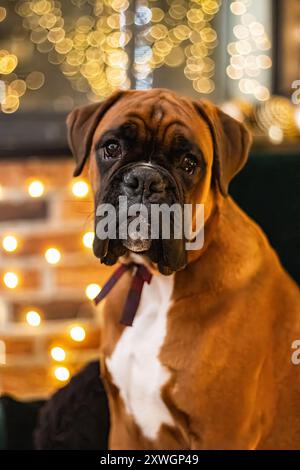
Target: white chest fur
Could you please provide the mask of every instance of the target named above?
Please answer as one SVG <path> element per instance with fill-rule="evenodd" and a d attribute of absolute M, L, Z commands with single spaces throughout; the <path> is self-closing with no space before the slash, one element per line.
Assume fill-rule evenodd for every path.
<path fill-rule="evenodd" d="M 170 373 L 160 362 L 158 357 L 166 335 L 167 319 L 167 313 L 170 306 L 170 299 L 172 294 L 174 280 L 172 276 L 154 275 L 150 284 L 144 284 L 140 303 L 132 327 L 127 327 L 122 334 L 110 358 L 105 361 L 114 383 L 120 389 L 120 394 L 125 403 L 126 411 L 131 415 L 146 437 L 154 441 L 163 423 L 173 425 L 173 418 L 161 397 L 161 388 L 169 379 Z"/>

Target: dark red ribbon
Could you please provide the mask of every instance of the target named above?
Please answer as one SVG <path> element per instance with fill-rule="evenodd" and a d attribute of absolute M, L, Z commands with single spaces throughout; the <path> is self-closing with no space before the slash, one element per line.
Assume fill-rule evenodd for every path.
<path fill-rule="evenodd" d="M 133 272 L 133 277 L 127 298 L 125 303 L 120 321 L 123 324 L 127 326 L 132 326 L 133 322 L 140 300 L 144 283 L 146 282 L 149 284 L 152 278 L 152 275 L 148 269 L 143 265 L 133 263 L 128 264 L 122 264 L 112 275 L 103 287 L 99 294 L 98 294 L 94 300 L 95 305 L 97 305 L 102 301 L 125 272 L 132 268 Z"/>

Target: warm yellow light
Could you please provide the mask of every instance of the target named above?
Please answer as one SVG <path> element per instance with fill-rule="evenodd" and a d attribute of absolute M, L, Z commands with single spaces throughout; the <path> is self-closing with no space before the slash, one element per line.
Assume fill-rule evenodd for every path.
<path fill-rule="evenodd" d="M 26 320 L 28 324 L 29 325 L 33 327 L 37 327 L 40 325 L 41 321 L 41 317 L 39 313 L 37 311 L 31 310 L 26 313 Z"/>
<path fill-rule="evenodd" d="M 94 232 L 86 232 L 83 236 L 82 240 L 85 247 L 90 248 L 92 248 L 94 239 Z"/>
<path fill-rule="evenodd" d="M 6 53 L 6 54 L 1 56 L 0 59 L 0 73 L 3 74 L 8 75 L 12 73 L 17 66 L 18 64 L 18 59 L 14 54 L 10 54 Z"/>
<path fill-rule="evenodd" d="M 19 280 L 17 274 L 13 272 L 6 272 L 3 277 L 3 280 L 5 284 L 8 288 L 12 289 L 16 288 L 19 282 Z"/>
<path fill-rule="evenodd" d="M 28 88 L 32 90 L 36 90 L 40 88 L 44 85 L 45 79 L 45 75 L 41 72 L 37 71 L 33 71 L 27 76 L 26 80 L 26 84 Z"/>
<path fill-rule="evenodd" d="M 85 292 L 87 297 L 91 300 L 92 300 L 100 293 L 101 289 L 101 288 L 98 284 L 94 283 L 91 283 L 93 284 L 89 284 L 86 288 L 86 290 Z"/>
<path fill-rule="evenodd" d="M 297 128 L 300 130 L 300 107 L 296 109 L 295 114 L 295 120 Z"/>
<path fill-rule="evenodd" d="M 271 141 L 275 144 L 279 144 L 283 141 L 284 135 L 282 128 L 278 127 L 280 126 L 273 125 L 269 128 L 268 133 L 269 137 Z"/>
<path fill-rule="evenodd" d="M 63 382 L 67 381 L 70 377 L 70 372 L 68 368 L 63 366 L 58 366 L 60 367 L 56 367 L 54 371 L 55 378 L 59 381 Z"/>
<path fill-rule="evenodd" d="M 1 109 L 4 113 L 9 114 L 14 113 L 19 107 L 20 102 L 19 101 L 19 97 L 12 94 L 7 94 L 2 101 L 1 105 Z M 1 74 L 1 69 L 0 72 Z"/>
<path fill-rule="evenodd" d="M 15 236 L 12 235 L 8 235 L 4 237 L 2 243 L 3 249 L 8 252 L 12 252 L 16 250 L 18 246 L 18 242 Z"/>
<path fill-rule="evenodd" d="M 44 193 L 44 189 L 45 191 L 44 185 L 41 181 L 37 180 L 35 180 L 30 183 L 28 187 L 28 192 L 31 197 L 36 198 L 41 197 Z"/>
<path fill-rule="evenodd" d="M 50 264 L 56 264 L 60 261 L 61 257 L 61 255 L 60 251 L 56 248 L 48 248 L 45 253 L 45 257 L 46 261 Z"/>
<path fill-rule="evenodd" d="M 239 16 L 240 16 L 246 13 L 247 9 L 246 5 L 241 1 L 236 1 L 231 3 L 230 8 L 233 14 Z"/>
<path fill-rule="evenodd" d="M 51 356 L 55 361 L 59 362 L 64 361 L 66 357 L 66 353 L 64 349 L 61 347 L 60 347 L 56 346 L 58 347 L 53 347 L 50 352 Z"/>
<path fill-rule="evenodd" d="M 82 181 L 76 181 L 72 186 L 72 191 L 73 195 L 79 198 L 83 198 L 84 197 L 88 194 L 89 190 L 88 184 L 84 181 L 80 180 Z"/>
<path fill-rule="evenodd" d="M 255 97 L 260 101 L 266 101 L 270 99 L 270 92 L 267 87 L 260 85 L 256 87 L 254 93 Z"/>
<path fill-rule="evenodd" d="M 85 329 L 81 326 L 73 326 L 70 330 L 70 336 L 73 340 L 77 342 L 81 342 L 85 340 L 86 334 Z"/>

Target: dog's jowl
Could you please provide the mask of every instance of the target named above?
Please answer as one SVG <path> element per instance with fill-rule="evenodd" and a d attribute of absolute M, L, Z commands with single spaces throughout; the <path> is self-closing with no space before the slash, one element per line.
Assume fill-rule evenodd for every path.
<path fill-rule="evenodd" d="M 96 209 L 103 204 L 110 204 L 117 210 L 116 225 L 134 222 L 126 235 L 95 237 L 94 254 L 101 262 L 119 268 L 99 296 L 102 322 L 101 368 L 109 401 L 111 424 L 109 447 L 115 449 L 283 449 L 300 447 L 300 369 L 291 362 L 291 344 L 300 337 L 300 296 L 298 288 L 283 268 L 261 229 L 237 206 L 228 193 L 230 181 L 241 170 L 247 159 L 251 139 L 245 127 L 207 101 L 193 101 L 162 88 L 147 91 L 119 91 L 100 104 L 94 104 L 74 110 L 68 119 L 70 145 L 76 160 L 75 177 L 84 170 L 89 173 L 95 199 L 95 227 L 103 222 L 103 214 Z M 169 236 L 142 214 L 139 224 L 145 220 L 146 235 L 138 229 L 129 212 L 124 212 L 119 201 L 126 198 L 129 209 L 135 207 L 151 212 L 155 204 L 170 207 L 201 204 L 204 208 L 204 243 L 196 250 L 188 250 L 186 233 L 181 229 L 174 235 L 174 228 L 178 228 L 178 220 L 171 214 L 168 223 L 172 229 Z M 190 226 L 194 230 L 197 222 L 193 215 Z"/>

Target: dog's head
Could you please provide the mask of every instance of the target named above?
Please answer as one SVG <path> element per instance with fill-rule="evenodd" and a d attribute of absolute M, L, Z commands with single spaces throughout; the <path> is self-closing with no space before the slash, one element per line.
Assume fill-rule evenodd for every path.
<path fill-rule="evenodd" d="M 118 216 L 115 222 L 120 225 L 124 220 L 131 221 L 127 209 L 140 204 L 150 210 L 155 204 L 168 206 L 201 203 L 205 205 L 205 220 L 209 219 L 217 196 L 227 197 L 230 180 L 246 163 L 250 142 L 249 133 L 242 124 L 225 114 L 211 103 L 204 101 L 193 101 L 165 89 L 154 89 L 149 91 L 118 91 L 99 104 L 93 104 L 76 109 L 68 116 L 69 143 L 76 160 L 75 177 L 81 173 L 85 164 L 89 160 L 89 174 L 95 197 L 95 208 L 102 204 L 111 204 L 116 207 Z M 96 235 L 94 243 L 94 253 L 104 264 L 114 264 L 119 258 L 127 253 L 138 252 L 146 256 L 157 265 L 160 272 L 167 274 L 185 267 L 187 260 L 184 236 L 164 239 L 159 231 L 155 238 L 151 237 L 150 222 L 148 237 L 132 236 L 127 231 L 127 238 L 107 235 L 106 239 L 99 239 Z M 120 196 L 126 197 L 127 205 L 126 214 L 120 200 Z M 103 220 L 103 214 L 96 213 L 96 224 Z M 170 225 L 174 224 L 174 218 L 170 217 Z"/>

